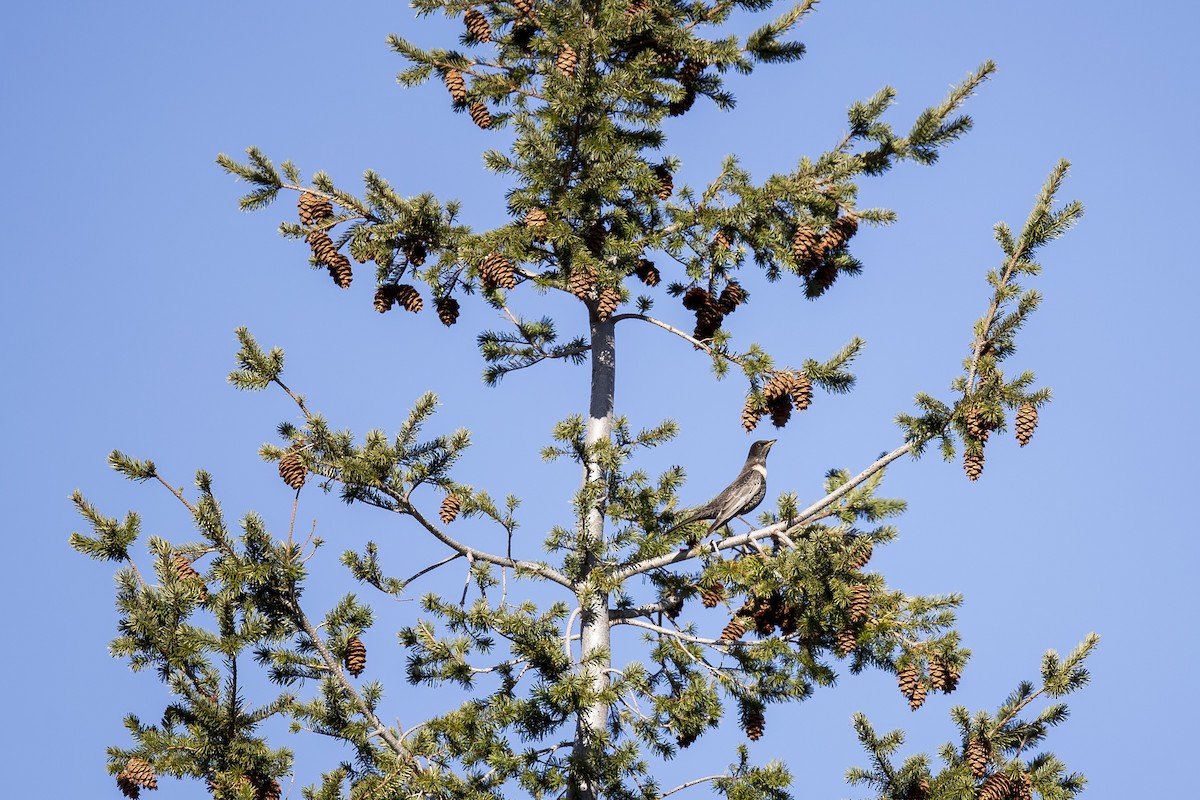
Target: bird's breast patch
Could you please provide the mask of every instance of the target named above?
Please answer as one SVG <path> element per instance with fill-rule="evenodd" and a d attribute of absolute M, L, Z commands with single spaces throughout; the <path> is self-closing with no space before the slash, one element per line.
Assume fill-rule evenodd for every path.
<path fill-rule="evenodd" d="M 767 475 L 767 471 L 764 465 L 758 464 L 752 465 L 752 470 L 757 472 L 764 477 L 765 479 Z"/>

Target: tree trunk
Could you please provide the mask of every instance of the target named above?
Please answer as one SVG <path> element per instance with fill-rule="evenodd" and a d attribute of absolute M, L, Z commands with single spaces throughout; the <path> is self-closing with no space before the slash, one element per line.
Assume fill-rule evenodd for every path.
<path fill-rule="evenodd" d="M 581 545 L 588 550 L 579 593 L 581 624 L 581 669 L 595 692 L 607 690 L 609 680 L 607 670 L 611 663 L 610 648 L 610 626 L 607 593 L 592 590 L 591 572 L 596 566 L 595 554 L 603 549 L 604 497 L 600 495 L 588 511 L 584 519 Z M 611 437 L 614 403 L 615 371 L 615 329 L 612 321 L 598 322 L 593 309 L 591 327 L 591 392 L 586 442 L 589 446 Z M 573 800 L 598 800 L 599 790 L 595 768 L 599 734 L 603 733 L 609 710 L 606 704 L 595 702 L 579 713 L 574 746 L 575 778 L 568 793 Z M 602 468 L 590 454 L 584 461 L 583 485 L 603 480 Z M 589 664 L 588 658 L 595 658 L 599 654 L 600 658 Z"/>

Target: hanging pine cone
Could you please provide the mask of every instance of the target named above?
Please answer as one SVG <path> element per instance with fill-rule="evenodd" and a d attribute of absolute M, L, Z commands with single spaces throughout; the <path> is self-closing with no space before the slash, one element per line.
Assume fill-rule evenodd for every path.
<path fill-rule="evenodd" d="M 856 649 L 858 636 L 855 627 L 847 626 L 840 629 L 837 633 L 835 652 L 839 657 L 844 657 L 849 655 Z"/>
<path fill-rule="evenodd" d="M 439 320 L 447 327 L 454 325 L 459 315 L 459 304 L 456 299 L 449 297 L 443 297 L 436 300 L 436 309 Z"/>
<path fill-rule="evenodd" d="M 386 284 L 377 288 L 374 297 L 374 307 L 377 312 L 381 313 L 385 313 L 393 307 L 396 301 L 398 293 L 396 285 L 390 284 Z"/>
<path fill-rule="evenodd" d="M 514 0 L 514 7 L 519 14 L 526 17 L 533 16 L 534 6 L 533 0 Z"/>
<path fill-rule="evenodd" d="M 582 300 L 586 300 L 590 299 L 595 295 L 596 285 L 596 277 L 594 272 L 589 267 L 573 270 L 568 281 L 568 290 L 574 295 Z"/>
<path fill-rule="evenodd" d="M 756 706 L 747 709 L 744 715 L 743 722 L 743 726 L 748 738 L 752 741 L 756 741 L 762 737 L 765 727 L 765 716 L 762 708 Z"/>
<path fill-rule="evenodd" d="M 858 623 L 864 621 L 869 614 L 871 598 L 871 588 L 866 584 L 855 584 L 851 590 L 851 597 L 848 609 L 848 615 L 852 622 Z"/>
<path fill-rule="evenodd" d="M 116 783 L 118 788 L 125 797 L 134 800 L 138 800 L 140 793 L 140 787 L 135 784 L 123 771 L 116 778 Z"/>
<path fill-rule="evenodd" d="M 981 442 L 986 442 L 989 435 L 989 430 L 982 412 L 976 408 L 971 408 L 966 413 L 964 421 L 965 426 L 968 436 Z"/>
<path fill-rule="evenodd" d="M 358 636 L 354 634 L 348 642 L 345 660 L 344 664 L 347 670 L 352 676 L 357 677 L 364 671 L 366 660 L 366 647 Z"/>
<path fill-rule="evenodd" d="M 1031 439 L 1038 422 L 1038 413 L 1036 407 L 1029 403 L 1024 403 L 1018 409 L 1016 416 L 1016 437 L 1021 447 L 1027 445 Z"/>
<path fill-rule="evenodd" d="M 482 129 L 487 129 L 491 127 L 492 122 L 492 118 L 489 111 L 485 105 L 481 102 L 476 101 L 469 104 L 468 109 L 470 115 L 475 124 Z"/>
<path fill-rule="evenodd" d="M 471 8 L 466 11 L 464 15 L 464 21 L 469 38 L 477 42 L 484 43 L 489 43 L 492 39 L 492 34 L 487 20 L 484 14 L 477 9 Z"/>
<path fill-rule="evenodd" d="M 947 679 L 949 675 L 949 670 L 945 662 L 941 659 L 935 657 L 930 660 L 928 670 L 928 674 L 932 690 L 937 691 L 945 689 Z"/>
<path fill-rule="evenodd" d="M 679 99 L 668 104 L 668 114 L 673 117 L 682 115 L 691 109 L 696 99 L 697 95 L 696 91 L 690 87 L 687 87 L 683 96 Z"/>
<path fill-rule="evenodd" d="M 714 251 L 721 252 L 725 252 L 729 250 L 731 246 L 732 240 L 731 234 L 724 229 L 719 229 L 714 236 L 711 242 L 711 246 Z"/>
<path fill-rule="evenodd" d="M 682 300 L 682 304 L 685 309 L 692 311 L 699 311 L 709 306 L 712 302 L 711 296 L 707 290 L 701 287 L 692 287 L 685 292 Z"/>
<path fill-rule="evenodd" d="M 138 757 L 131 757 L 126 764 L 121 774 L 131 783 L 137 787 L 153 790 L 157 790 L 157 783 L 154 769 L 150 763 Z"/>
<path fill-rule="evenodd" d="M 327 270 L 337 286 L 344 289 L 349 287 L 352 281 L 352 268 L 350 260 L 341 253 L 337 253 L 332 260 L 327 266 Z"/>
<path fill-rule="evenodd" d="M 725 586 L 719 581 L 714 581 L 711 586 L 702 589 L 700 595 L 703 605 L 707 608 L 713 608 L 725 598 L 726 594 Z"/>
<path fill-rule="evenodd" d="M 789 421 L 792 411 L 792 406 L 790 400 L 786 396 L 782 397 L 771 398 L 767 402 L 767 409 L 772 421 L 773 425 L 778 428 L 784 428 Z"/>
<path fill-rule="evenodd" d="M 977 778 L 982 777 L 986 772 L 990 757 L 990 748 L 980 737 L 971 737 L 964 751 L 964 757 L 973 775 Z"/>
<path fill-rule="evenodd" d="M 677 75 L 677 78 L 680 83 L 686 85 L 693 83 L 701 75 L 706 66 L 701 62 L 688 57 L 684 62 Z"/>
<path fill-rule="evenodd" d="M 419 292 L 414 286 L 406 284 L 399 284 L 396 289 L 396 301 L 401 307 L 410 312 L 415 313 L 419 312 L 423 307 L 423 300 Z"/>
<path fill-rule="evenodd" d="M 656 165 L 652 170 L 657 179 L 659 184 L 656 196 L 661 200 L 666 200 L 670 198 L 673 192 L 673 177 L 671 173 L 665 165 Z"/>
<path fill-rule="evenodd" d="M 820 240 L 819 249 L 824 253 L 835 251 L 845 246 L 847 242 L 856 232 L 858 228 L 858 218 L 852 214 L 847 214 L 835 219 Z"/>
<path fill-rule="evenodd" d="M 965 473 L 971 481 L 976 481 L 979 477 L 983 470 L 985 457 L 982 445 L 975 447 L 968 446 L 964 453 L 964 459 L 963 463 Z"/>
<path fill-rule="evenodd" d="M 826 258 L 820 261 L 815 267 L 813 273 L 806 278 L 806 296 L 811 299 L 823 295 L 836 281 L 838 274 L 837 264 L 831 259 Z"/>
<path fill-rule="evenodd" d="M 801 265 L 810 264 L 818 259 L 820 255 L 818 245 L 818 240 L 813 231 L 803 224 L 799 224 L 793 236 L 792 247 L 793 258 Z"/>
<path fill-rule="evenodd" d="M 909 698 L 909 702 L 910 710 L 915 711 L 923 704 L 926 698 L 927 690 L 923 682 L 918 681 L 913 688 Z"/>
<path fill-rule="evenodd" d="M 1016 781 L 1014 781 L 1014 790 L 1012 796 L 1016 800 L 1032 800 L 1033 794 L 1033 784 L 1031 776 L 1026 772 L 1022 771 Z"/>
<path fill-rule="evenodd" d="M 723 641 L 730 642 L 738 640 L 743 636 L 747 629 L 745 622 L 741 617 L 735 615 L 724 628 L 721 633 L 719 639 Z"/>
<path fill-rule="evenodd" d="M 745 302 L 748 296 L 744 289 L 736 282 L 732 281 L 722 289 L 717 302 L 719 309 L 725 314 L 729 314 L 734 312 L 736 308 Z"/>
<path fill-rule="evenodd" d="M 981 786 L 978 795 L 979 800 L 1006 800 L 1013 794 L 1015 787 L 1011 781 L 1004 773 L 996 772 L 987 778 Z"/>
<path fill-rule="evenodd" d="M 930 789 L 930 783 L 927 778 L 923 777 L 910 784 L 905 794 L 905 800 L 928 800 Z"/>
<path fill-rule="evenodd" d="M 793 379 L 790 394 L 794 406 L 797 411 L 803 411 L 811 405 L 813 394 L 813 390 L 812 385 L 808 377 L 803 373 L 793 373 Z"/>
<path fill-rule="evenodd" d="M 568 44 L 564 44 L 557 57 L 555 63 L 557 70 L 565 76 L 570 77 L 574 74 L 578 59 L 576 51 Z"/>
<path fill-rule="evenodd" d="M 742 426 L 747 432 L 751 432 L 756 427 L 764 412 L 761 410 L 761 406 L 755 395 L 751 394 L 747 399 L 743 407 L 741 418 L 741 422 Z"/>
<path fill-rule="evenodd" d="M 782 371 L 775 371 L 771 376 L 763 390 L 763 396 L 769 402 L 781 398 L 787 398 L 790 406 L 790 393 L 793 377 L 791 373 Z"/>
<path fill-rule="evenodd" d="M 621 300 L 621 292 L 618 288 L 612 287 L 606 287 L 600 290 L 597 301 L 597 317 L 599 321 L 603 322 L 609 319 L 609 318 L 619 305 Z"/>
<path fill-rule="evenodd" d="M 207 590 L 202 577 L 193 567 L 191 562 L 187 557 L 182 554 L 176 554 L 173 559 L 173 566 L 179 579 L 185 582 L 193 582 L 199 585 L 199 598 L 202 603 L 207 599 Z"/>
<path fill-rule="evenodd" d="M 603 220 L 596 220 L 587 229 L 584 236 L 585 245 L 592 254 L 598 257 L 602 254 L 605 242 L 608 236 L 608 232 Z"/>
<path fill-rule="evenodd" d="M 446 86 L 452 97 L 453 103 L 457 105 L 465 104 L 467 97 L 465 81 L 463 74 L 458 70 L 454 69 L 450 69 L 445 72 L 444 81 Z"/>
<path fill-rule="evenodd" d="M 897 671 L 897 683 L 900 690 L 905 697 L 911 697 L 913 692 L 920 681 L 920 672 L 916 665 L 912 664 L 908 664 Z"/>
<path fill-rule="evenodd" d="M 279 475 L 286 485 L 295 490 L 299 489 L 305 484 L 307 470 L 298 450 L 291 449 L 280 458 L 278 467 Z"/>
<path fill-rule="evenodd" d="M 495 288 L 512 289 L 516 286 L 515 270 L 507 258 L 502 255 L 492 252 L 485 257 L 480 268 L 480 274 L 485 288 L 491 289 Z"/>
<path fill-rule="evenodd" d="M 253 778 L 252 782 L 256 786 L 257 792 L 256 800 L 281 800 L 282 794 L 282 787 L 276 778 Z"/>
<path fill-rule="evenodd" d="M 323 230 L 314 230 L 305 235 L 305 241 L 309 244 L 315 258 L 319 263 L 327 265 L 337 255 L 337 251 L 332 240 L 327 231 Z"/>
<path fill-rule="evenodd" d="M 459 513 L 461 506 L 461 500 L 457 494 L 449 494 L 444 499 L 441 505 L 439 517 L 443 524 L 448 524 L 454 521 Z"/>
<path fill-rule="evenodd" d="M 861 544 L 856 544 L 855 549 L 856 551 L 849 561 L 848 566 L 853 570 L 861 570 L 870 560 L 873 554 L 873 545 L 870 540 L 863 538 Z"/>
<path fill-rule="evenodd" d="M 548 225 L 548 216 L 545 210 L 538 208 L 531 208 L 526 213 L 524 219 L 524 224 L 526 228 L 532 231 L 532 236 L 535 241 L 542 242 L 546 241 L 546 234 L 543 229 Z"/>
<path fill-rule="evenodd" d="M 312 225 L 319 221 L 332 216 L 333 212 L 331 201 L 312 192 L 305 191 L 300 194 L 298 200 L 299 218 L 302 225 Z"/>
<path fill-rule="evenodd" d="M 693 338 L 699 341 L 704 341 L 712 338 L 720 328 L 723 317 L 713 306 L 696 311 L 696 325 L 693 332 Z"/>
<path fill-rule="evenodd" d="M 653 263 L 643 258 L 638 258 L 635 273 L 640 280 L 648 286 L 653 287 L 658 285 L 661 280 L 661 275 L 659 271 Z"/>
<path fill-rule="evenodd" d="M 652 7 L 649 0 L 630 0 L 625 10 L 625 17 L 633 17 L 650 12 Z"/>

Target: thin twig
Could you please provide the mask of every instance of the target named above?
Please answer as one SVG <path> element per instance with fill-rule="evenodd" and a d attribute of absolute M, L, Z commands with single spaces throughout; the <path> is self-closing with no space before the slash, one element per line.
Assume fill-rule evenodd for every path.
<path fill-rule="evenodd" d="M 675 787 L 661 794 L 660 797 L 665 797 L 683 789 L 689 788 L 698 784 L 719 779 L 727 776 L 721 775 L 713 775 L 692 780 Z"/>

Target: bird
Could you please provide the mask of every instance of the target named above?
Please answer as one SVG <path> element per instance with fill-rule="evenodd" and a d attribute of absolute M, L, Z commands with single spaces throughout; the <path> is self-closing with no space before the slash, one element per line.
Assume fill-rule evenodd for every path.
<path fill-rule="evenodd" d="M 771 446 L 778 440 L 758 440 L 751 445 L 745 464 L 732 482 L 709 502 L 689 512 L 684 519 L 674 525 L 672 530 L 699 520 L 713 520 L 704 537 L 710 535 L 733 519 L 754 510 L 766 496 L 766 459 Z"/>

